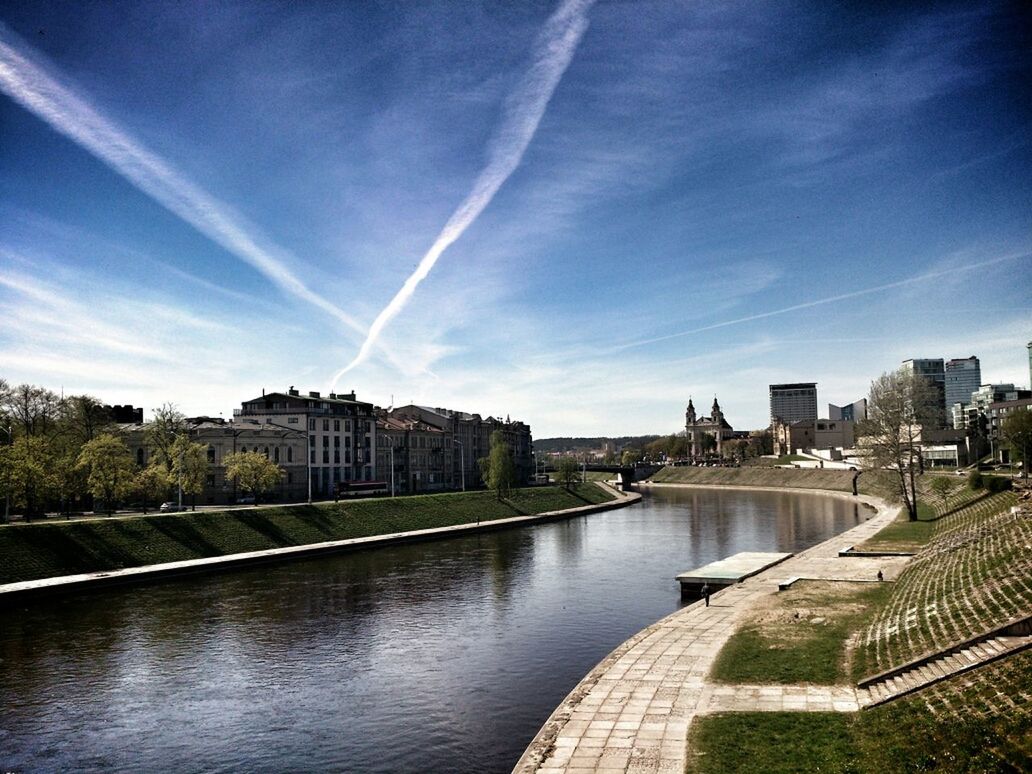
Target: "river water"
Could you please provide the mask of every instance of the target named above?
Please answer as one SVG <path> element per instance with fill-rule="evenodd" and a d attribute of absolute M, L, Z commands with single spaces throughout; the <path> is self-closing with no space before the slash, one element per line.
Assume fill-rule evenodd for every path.
<path fill-rule="evenodd" d="M 869 513 L 848 500 L 817 495 L 723 490 L 665 490 L 648 492 L 640 505 L 571 520 L 472 537 L 337 555 L 36 602 L 0 615 L 0 771 L 214 771 L 507 772 L 564 695 L 609 651 L 640 629 L 680 607 L 675 574 L 743 550 L 796 551 L 824 540 L 862 521 Z"/>

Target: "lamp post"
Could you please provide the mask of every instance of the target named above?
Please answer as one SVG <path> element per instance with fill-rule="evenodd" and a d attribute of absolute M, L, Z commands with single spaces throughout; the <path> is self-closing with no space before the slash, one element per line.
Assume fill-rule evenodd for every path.
<path fill-rule="evenodd" d="M 5 473 L 5 498 L 4 523 L 9 523 L 10 499 L 10 494 L 9 490 L 10 484 L 10 473 L 9 466 Z M 0 427 L 6 434 L 10 444 L 13 445 L 12 427 L 10 425 L 6 428 Z"/>
<path fill-rule="evenodd" d="M 453 438 L 453 443 L 458 445 L 460 449 L 460 464 L 461 484 L 462 492 L 466 491 L 465 479 L 464 448 L 462 442 Z"/>
<path fill-rule="evenodd" d="M 391 497 L 395 497 L 395 473 L 394 450 L 393 439 L 391 437 L 389 446 L 391 473 Z"/>
<path fill-rule="evenodd" d="M 285 431 L 304 435 L 306 439 L 306 444 L 304 449 L 304 453 L 306 461 L 307 485 L 307 503 L 312 505 L 312 482 L 311 459 L 311 450 L 308 444 L 309 431 L 307 429 L 307 423 L 304 431 L 298 429 L 286 427 L 273 422 L 269 421 L 266 426 L 272 426 Z"/>

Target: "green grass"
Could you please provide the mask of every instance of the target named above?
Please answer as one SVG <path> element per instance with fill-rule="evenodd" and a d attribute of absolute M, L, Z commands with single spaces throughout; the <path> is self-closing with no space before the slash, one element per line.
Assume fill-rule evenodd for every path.
<path fill-rule="evenodd" d="M 851 633 L 868 619 L 870 611 L 881 606 L 888 597 L 890 584 L 801 581 L 779 595 L 773 608 L 757 612 L 729 639 L 716 660 L 711 676 L 713 681 L 729 683 L 797 683 L 834 684 L 848 681 L 850 671 L 846 656 L 846 646 Z"/>
<path fill-rule="evenodd" d="M 897 551 L 901 552 L 916 551 L 930 540 L 935 530 L 936 525 L 934 521 L 935 511 L 925 504 L 918 502 L 918 521 L 909 520 L 906 510 L 901 508 L 896 519 L 877 533 L 873 537 L 855 548 L 864 551 Z"/>
<path fill-rule="evenodd" d="M 598 503 L 612 498 L 612 494 L 592 484 L 583 484 L 568 491 L 560 487 L 539 487 L 516 490 L 508 500 L 500 501 L 490 492 L 451 493 L 399 498 L 383 498 L 332 503 L 223 511 L 207 511 L 60 522 L 7 525 L 0 527 L 0 584 L 55 576 L 107 570 L 438 527 L 507 518 Z"/>
<path fill-rule="evenodd" d="M 855 759 L 855 748 L 849 727 L 849 717 L 841 713 L 746 712 L 699 716 L 690 727 L 686 772 L 690 774 L 738 774 L 742 772 L 761 772 L 768 774 L 803 772 L 852 771 L 849 767 Z"/>
<path fill-rule="evenodd" d="M 697 717 L 690 729 L 686 771 L 692 774 L 730 774 L 734 772 L 829 772 L 845 774 L 883 774 L 887 772 L 1018 772 L 1031 770 L 1032 754 L 1027 715 L 1001 712 L 988 717 L 973 704 L 957 706 L 963 712 L 947 718 L 932 713 L 920 698 L 906 699 L 859 713 L 760 712 L 719 714 Z"/>
<path fill-rule="evenodd" d="M 789 464 L 794 462 L 807 461 L 813 462 L 813 459 L 805 456 L 794 454 L 789 454 L 787 455 L 783 455 L 774 460 L 774 464 Z"/>

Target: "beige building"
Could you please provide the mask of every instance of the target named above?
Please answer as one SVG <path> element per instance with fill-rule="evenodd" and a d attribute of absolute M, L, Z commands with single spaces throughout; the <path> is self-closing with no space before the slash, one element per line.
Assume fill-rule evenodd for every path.
<path fill-rule="evenodd" d="M 333 497 L 340 483 L 377 481 L 375 416 L 373 404 L 356 400 L 355 393 L 322 395 L 314 390 L 304 395 L 292 387 L 286 392 L 264 393 L 259 397 L 242 403 L 242 409 L 234 411 L 234 422 L 251 423 L 284 431 L 307 440 L 313 498 L 318 499 Z"/>
<path fill-rule="evenodd" d="M 308 491 L 307 463 L 305 457 L 305 439 L 296 434 L 252 422 L 227 422 L 220 418 L 199 417 L 186 419 L 188 437 L 192 442 L 206 445 L 209 466 L 203 491 L 196 499 L 197 504 L 232 504 L 240 494 L 233 483 L 225 478 L 224 457 L 230 453 L 248 451 L 263 453 L 285 471 L 279 486 L 267 494 L 265 498 L 285 502 L 306 500 Z M 142 468 L 151 463 L 154 451 L 146 445 L 143 422 L 120 425 L 124 438 L 138 466 Z M 192 498 L 184 497 L 184 503 L 192 502 Z"/>
<path fill-rule="evenodd" d="M 399 416 L 395 417 L 382 410 L 376 419 L 377 437 L 377 469 L 393 494 L 407 494 L 438 491 L 453 488 L 454 458 L 456 452 L 447 431 L 421 420 Z"/>
<path fill-rule="evenodd" d="M 517 473 L 517 481 L 521 485 L 529 481 L 533 473 L 532 440 L 529 426 L 519 421 L 504 420 L 442 408 L 433 408 L 411 404 L 393 410 L 388 414 L 393 418 L 418 420 L 441 430 L 445 433 L 445 443 L 453 446 L 451 475 L 449 479 L 451 488 L 474 488 L 482 485 L 478 460 L 488 455 L 490 450 L 490 438 L 493 432 L 501 431 L 514 456 Z"/>
<path fill-rule="evenodd" d="M 779 456 L 794 454 L 808 450 L 846 449 L 854 447 L 854 421 L 819 419 L 814 421 L 805 420 L 794 422 L 775 421 L 772 426 L 774 453 Z"/>

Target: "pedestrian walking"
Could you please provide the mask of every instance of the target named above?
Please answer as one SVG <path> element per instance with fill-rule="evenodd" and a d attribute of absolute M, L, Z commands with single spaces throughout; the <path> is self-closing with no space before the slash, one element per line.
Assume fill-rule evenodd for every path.
<path fill-rule="evenodd" d="M 708 584 L 704 583 L 701 589 L 701 594 L 705 601 L 705 605 L 707 608 L 710 604 L 710 590 Z"/>
<path fill-rule="evenodd" d="M 877 573 L 877 578 L 879 582 L 883 581 L 884 579 L 883 573 L 880 569 Z"/>

